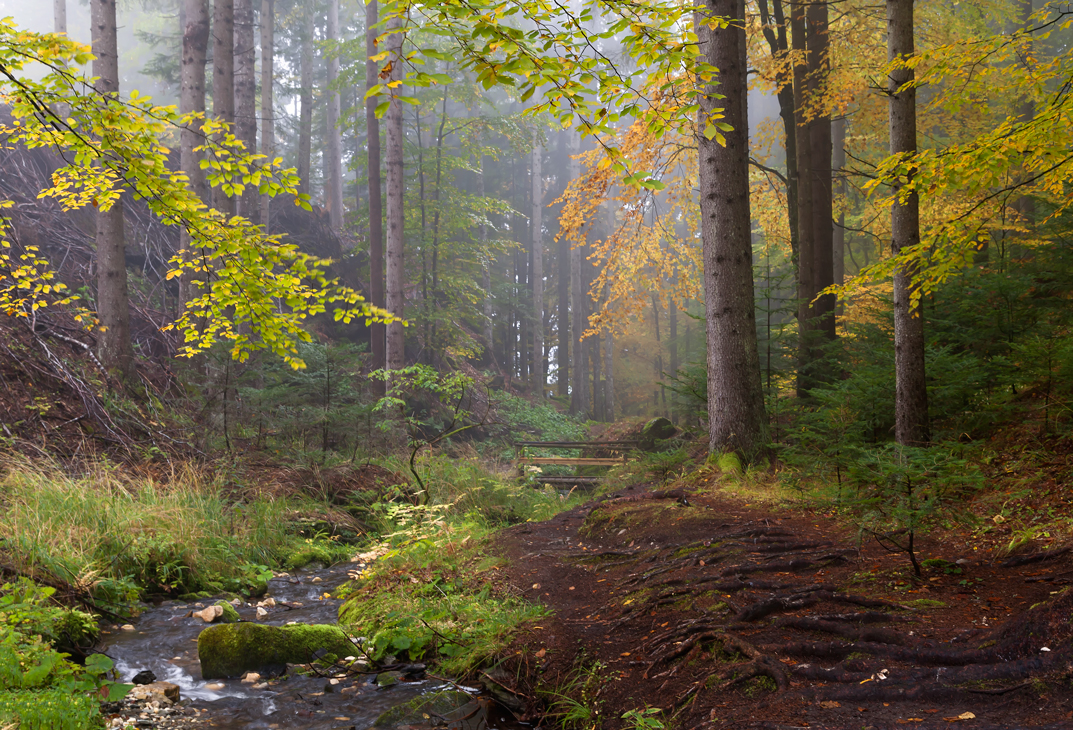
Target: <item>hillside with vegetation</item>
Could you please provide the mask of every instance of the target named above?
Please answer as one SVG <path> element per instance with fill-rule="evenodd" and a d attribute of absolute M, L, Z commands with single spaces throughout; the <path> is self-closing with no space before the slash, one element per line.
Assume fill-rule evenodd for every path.
<path fill-rule="evenodd" d="M 1054 2 L 819 2 L 449 3 L 253 0 L 94 0 L 86 7 L 57 0 L 51 8 L 1 4 L 0 94 L 0 729 L 241 728 L 517 728 L 522 723 L 573 730 L 715 730 L 719 728 L 1069 727 L 1073 532 L 1073 325 L 1070 221 L 1070 9 Z"/>

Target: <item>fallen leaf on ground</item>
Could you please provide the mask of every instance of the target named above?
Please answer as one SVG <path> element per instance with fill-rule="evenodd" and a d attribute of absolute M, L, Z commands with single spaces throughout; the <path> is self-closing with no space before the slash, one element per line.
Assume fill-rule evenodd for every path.
<path fill-rule="evenodd" d="M 826 709 L 831 709 L 836 708 L 841 706 L 839 702 L 831 700 L 826 701 L 822 701 L 818 704 L 823 708 Z"/>

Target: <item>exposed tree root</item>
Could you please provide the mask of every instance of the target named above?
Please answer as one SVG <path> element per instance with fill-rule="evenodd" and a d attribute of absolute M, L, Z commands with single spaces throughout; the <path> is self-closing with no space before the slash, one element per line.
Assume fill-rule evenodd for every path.
<path fill-rule="evenodd" d="M 785 628 L 794 628 L 807 631 L 817 631 L 831 634 L 856 641 L 861 641 L 904 646 L 910 646 L 914 644 L 913 638 L 895 630 L 881 627 L 865 627 L 848 625 L 844 622 L 834 621 L 827 621 L 811 617 L 785 617 L 776 620 L 773 625 Z"/>
<path fill-rule="evenodd" d="M 1001 563 L 1001 567 L 1014 567 L 1043 561 L 1062 556 L 1073 550 L 1073 545 L 1050 550 L 1026 555 L 1014 556 Z"/>
<path fill-rule="evenodd" d="M 904 686 L 933 682 L 949 687 L 968 683 L 1019 680 L 1042 675 L 1062 666 L 1068 654 L 1046 653 L 1040 656 L 1005 662 L 931 668 L 899 668 L 882 670 L 886 679 L 878 679 L 879 671 L 851 671 L 841 664 L 829 669 L 805 664 L 793 667 L 791 671 L 795 676 L 841 684 L 850 684 L 853 691 L 860 689 L 867 697 L 872 691 L 866 684 L 874 684 L 879 687 Z M 844 699 L 854 699 L 848 695 Z M 836 700 L 842 697 L 829 697 Z"/>
<path fill-rule="evenodd" d="M 762 564 L 750 564 L 731 566 L 721 571 L 720 575 L 724 577 L 732 575 L 741 575 L 756 572 L 796 571 L 814 568 L 822 568 L 834 564 L 846 563 L 845 553 L 850 553 L 854 551 L 846 550 L 823 555 L 813 559 L 799 558 L 786 561 L 773 562 Z"/>

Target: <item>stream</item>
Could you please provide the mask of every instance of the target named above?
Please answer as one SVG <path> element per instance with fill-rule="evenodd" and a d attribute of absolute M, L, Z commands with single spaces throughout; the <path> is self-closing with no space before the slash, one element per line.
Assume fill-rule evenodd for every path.
<path fill-rule="evenodd" d="M 373 683 L 374 675 L 360 675 L 340 679 L 333 686 L 328 678 L 304 676 L 292 670 L 286 676 L 255 687 L 240 680 L 202 680 L 197 651 L 197 637 L 208 625 L 190 613 L 215 602 L 214 598 L 195 603 L 169 601 L 146 608 L 133 624 L 134 631 L 111 628 L 103 632 L 101 650 L 114 660 L 121 680 L 127 682 L 141 670 L 151 670 L 158 680 L 179 685 L 183 704 L 197 708 L 213 727 L 227 730 L 254 729 L 288 730 L 294 728 L 309 730 L 355 728 L 359 730 L 369 728 L 381 713 L 429 691 L 455 688 L 439 680 L 412 681 L 381 688 Z M 298 571 L 273 578 L 264 597 L 236 607 L 243 620 L 257 620 L 255 603 L 271 596 L 277 603 L 258 622 L 271 625 L 337 623 L 340 601 L 328 595 L 349 578 L 346 571 L 354 569 L 355 563 L 345 563 L 333 567 Z M 481 726 L 503 728 L 517 724 L 484 719 Z M 281 602 L 302 607 L 286 608 Z"/>

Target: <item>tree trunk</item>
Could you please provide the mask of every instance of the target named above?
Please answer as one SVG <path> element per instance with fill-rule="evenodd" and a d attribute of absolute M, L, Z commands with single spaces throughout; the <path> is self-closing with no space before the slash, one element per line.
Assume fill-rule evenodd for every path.
<path fill-rule="evenodd" d="M 183 29 L 183 50 L 181 71 L 180 114 L 205 113 L 206 62 L 210 29 L 208 0 L 183 0 L 186 25 Z M 200 166 L 201 155 L 194 150 L 203 143 L 200 122 L 182 128 L 180 132 L 180 167 L 187 176 L 190 189 L 206 204 L 209 197 L 205 173 Z M 194 295 L 188 274 L 184 274 L 179 281 L 179 309 L 184 308 Z M 192 239 L 186 228 L 180 227 L 180 247 L 188 261 L 191 256 Z"/>
<path fill-rule="evenodd" d="M 235 75 L 234 79 L 235 113 L 235 135 L 245 146 L 246 151 L 252 155 L 257 149 L 256 72 L 256 54 L 253 0 L 234 0 L 235 21 L 234 28 L 234 53 Z M 257 224 L 260 210 L 256 187 L 249 185 L 237 201 L 236 212 Z"/>
<path fill-rule="evenodd" d="M 402 103 L 399 97 L 400 89 L 396 87 L 390 91 L 390 102 L 386 117 L 386 145 L 387 189 L 386 212 L 387 224 L 386 309 L 401 320 L 404 314 L 404 196 L 404 136 Z M 401 18 L 393 17 L 387 23 L 388 34 L 387 39 L 388 61 L 391 65 L 391 81 L 402 79 L 402 49 L 404 37 Z M 386 366 L 389 371 L 403 368 L 405 359 L 403 325 L 401 321 L 395 321 L 387 325 L 386 340 Z"/>
<path fill-rule="evenodd" d="M 54 32 L 58 34 L 67 34 L 67 7 L 66 0 L 53 0 L 54 18 Z"/>
<path fill-rule="evenodd" d="M 588 342 L 581 340 L 587 319 L 587 297 L 583 285 L 582 267 L 586 261 L 582 253 L 584 238 L 571 242 L 570 254 L 571 328 L 573 348 L 572 357 L 573 362 L 572 376 L 571 413 L 587 419 L 589 413 L 588 406 L 589 402 L 587 361 Z M 577 180 L 580 176 L 580 161 L 576 158 L 580 151 L 580 135 L 575 132 L 570 135 L 571 142 L 570 179 Z"/>
<path fill-rule="evenodd" d="M 605 332 L 604 341 L 604 370 L 605 374 L 604 385 L 604 420 L 612 423 L 615 419 L 613 360 L 614 340 L 614 334 L 609 330 Z"/>
<path fill-rule="evenodd" d="M 698 31 L 707 62 L 720 70 L 719 86 L 707 89 L 710 96 L 702 98 L 702 116 L 723 105 L 726 122 L 733 128 L 725 134 L 725 147 L 699 134 L 700 205 L 701 209 L 707 339 L 708 408 L 711 452 L 735 451 L 747 462 L 756 457 L 764 446 L 765 416 L 758 357 L 754 304 L 750 218 L 746 40 L 744 3 L 740 0 L 706 0 L 707 15 L 734 19 L 728 27 L 710 29 L 702 22 Z M 726 95 L 724 99 L 713 99 L 714 94 Z M 707 122 L 702 118 L 699 128 L 703 129 Z"/>
<path fill-rule="evenodd" d="M 432 305 L 437 308 L 442 304 L 439 286 L 439 252 L 441 241 L 440 231 L 441 217 L 441 199 L 443 160 L 443 149 L 446 133 L 447 107 L 448 98 L 446 85 L 444 86 L 440 121 L 437 132 L 436 149 L 436 167 L 434 196 L 433 198 L 434 208 L 432 228 L 432 256 L 431 281 Z M 437 323 L 435 320 L 432 325 L 432 350 L 430 354 L 434 354 L 440 340 Z"/>
<path fill-rule="evenodd" d="M 326 111 L 327 127 L 326 154 L 328 158 L 326 167 L 328 174 L 326 198 L 332 229 L 341 232 L 343 224 L 343 193 L 341 147 L 341 139 L 339 125 L 341 113 L 339 91 L 333 87 L 338 77 L 340 64 L 337 50 L 333 48 L 328 50 L 327 69 L 327 104 Z M 339 0 L 329 0 L 328 5 L 327 30 L 327 38 L 330 43 L 339 42 Z"/>
<path fill-rule="evenodd" d="M 310 194 L 312 121 L 314 100 L 313 87 L 313 48 L 315 29 L 313 7 L 305 6 L 303 10 L 303 29 L 300 35 L 300 87 L 299 94 L 300 108 L 299 117 L 297 173 L 299 178 L 298 189 L 299 194 Z"/>
<path fill-rule="evenodd" d="M 480 251 L 483 258 L 482 275 L 482 288 L 484 293 L 482 309 L 483 318 L 482 329 L 486 359 L 495 362 L 493 326 L 493 306 L 491 282 L 491 272 L 492 260 L 487 249 L 488 237 L 487 225 L 482 218 L 479 230 Z M 482 199 L 486 196 L 485 177 L 485 157 L 482 151 L 479 158 L 478 181 L 478 197 Z M 482 137 L 477 143 L 482 146 L 484 142 Z"/>
<path fill-rule="evenodd" d="M 535 141 L 538 133 L 534 133 L 534 142 L 531 171 L 532 193 L 531 232 L 532 260 L 533 342 L 531 375 L 534 389 L 540 399 L 545 398 L 544 363 L 544 341 L 543 240 L 542 220 L 543 204 L 543 181 L 542 168 L 543 146 Z"/>
<path fill-rule="evenodd" d="M 98 337 L 98 357 L 105 368 L 125 381 L 133 374 L 133 354 L 130 336 L 128 285 L 125 260 L 124 219 L 124 202 L 121 196 L 107 211 L 98 210 L 96 227 L 97 303 L 100 326 Z M 94 55 L 93 74 L 97 77 L 96 90 L 102 97 L 119 98 L 119 78 L 117 48 L 116 0 L 91 0 L 92 50 Z"/>
<path fill-rule="evenodd" d="M 771 55 L 776 62 L 776 96 L 779 103 L 780 115 L 783 123 L 786 166 L 787 207 L 792 261 L 797 264 L 799 253 L 798 220 L 798 179 L 794 85 L 793 69 L 787 61 L 789 50 L 782 0 L 772 0 L 772 14 L 769 10 L 767 0 L 759 0 L 758 5 L 764 36 L 768 43 Z"/>
<path fill-rule="evenodd" d="M 234 57 L 235 46 L 234 31 L 234 0 L 214 0 L 213 15 L 213 117 L 234 126 L 235 118 L 235 90 Z M 234 201 L 219 186 L 212 189 L 213 206 L 227 217 L 235 214 Z"/>
<path fill-rule="evenodd" d="M 791 5 L 791 35 L 794 58 L 793 66 L 797 169 L 798 173 L 797 192 L 798 214 L 796 224 L 798 231 L 798 357 L 797 390 L 798 397 L 806 397 L 810 388 L 814 384 L 813 362 L 816 358 L 816 335 L 814 331 L 814 314 L 811 302 L 814 297 L 814 275 L 816 252 L 815 229 L 813 221 L 814 205 L 812 193 L 813 167 L 811 139 L 806 107 L 809 101 L 808 82 L 808 61 L 806 7 L 802 0 L 792 0 Z"/>
<path fill-rule="evenodd" d="M 925 347 L 922 305 L 913 301 L 913 295 L 918 292 L 914 266 L 901 265 L 894 274 L 895 376 L 896 382 L 895 438 L 898 443 L 906 445 L 923 445 L 930 441 L 925 373 Z M 916 89 L 912 84 L 914 73 L 911 67 L 902 66 L 891 71 L 888 77 L 890 151 L 892 155 L 912 156 L 917 150 L 916 107 Z M 903 58 L 907 63 L 914 54 L 914 17 L 913 0 L 887 0 L 888 60 L 893 63 Z M 892 254 L 896 256 L 920 244 L 919 199 L 914 192 L 904 200 L 894 199 L 891 215 L 892 237 Z M 895 183 L 895 192 L 901 186 Z"/>
<path fill-rule="evenodd" d="M 825 110 L 829 69 L 829 35 L 828 4 L 825 0 L 810 2 L 807 12 L 808 29 L 809 95 L 812 103 L 823 107 L 809 122 L 811 169 L 811 191 L 813 210 L 813 241 L 814 247 L 812 297 L 833 284 L 833 199 L 832 176 L 832 123 L 830 114 Z M 836 335 L 834 312 L 836 300 L 835 296 L 827 293 L 818 299 L 812 310 L 820 340 L 819 345 L 834 340 Z M 818 379 L 829 380 L 827 376 L 817 373 Z M 822 351 L 818 351 L 815 357 L 823 357 Z"/>
<path fill-rule="evenodd" d="M 669 298 L 668 305 L 668 343 L 670 371 L 672 378 L 677 378 L 679 366 L 678 351 L 678 304 L 673 298 Z M 677 398 L 672 394 L 671 415 L 672 420 L 678 421 Z M 677 270 L 674 275 L 674 281 L 677 285 Z"/>
<path fill-rule="evenodd" d="M 664 378 L 663 344 L 660 327 L 660 312 L 661 308 L 658 295 L 653 293 L 652 298 L 654 329 L 656 348 L 654 363 L 655 386 L 654 393 L 654 411 L 656 415 L 666 416 L 666 389 Z"/>
<path fill-rule="evenodd" d="M 833 175 L 833 191 L 839 202 L 839 214 L 834 226 L 832 238 L 833 274 L 833 283 L 840 286 L 845 283 L 845 227 L 846 181 L 844 175 L 844 170 L 846 161 L 845 146 L 845 139 L 847 122 L 846 117 L 842 116 L 834 120 L 832 133 L 833 139 L 833 155 L 832 159 Z"/>
<path fill-rule="evenodd" d="M 569 388 L 571 380 L 570 355 L 570 316 L 570 282 L 571 278 L 570 241 L 561 235 L 562 227 L 560 223 L 557 250 L 557 288 L 558 292 L 557 315 L 557 395 L 565 399 L 569 394 Z M 558 151 L 559 155 L 558 174 L 561 180 L 564 176 L 564 165 L 569 169 L 570 133 L 564 130 L 559 133 Z M 558 186 L 560 195 L 565 191 L 568 179 Z M 561 217 L 562 207 L 558 213 Z"/>
<path fill-rule="evenodd" d="M 601 341 L 601 334 L 597 333 L 591 336 L 591 345 L 589 352 L 592 362 L 592 393 L 593 397 L 592 410 L 594 420 L 605 421 L 605 399 L 606 393 L 601 375 L 603 363 Z"/>
<path fill-rule="evenodd" d="M 260 20 L 261 50 L 261 152 L 269 162 L 275 158 L 274 93 L 274 0 L 261 0 L 261 16 Z M 270 210 L 270 197 L 266 194 L 260 198 L 260 222 L 268 231 Z"/>
<path fill-rule="evenodd" d="M 369 216 L 370 292 L 373 306 L 385 307 L 384 284 L 384 256 L 380 132 L 379 119 L 374 115 L 379 97 L 372 97 L 365 102 L 367 129 Z M 369 59 L 378 53 L 376 45 L 378 17 L 377 0 L 370 0 L 366 6 L 366 90 L 377 86 L 380 71 L 380 64 Z M 379 369 L 385 367 L 385 343 L 386 325 L 375 322 L 371 327 L 371 337 L 372 369 Z M 384 382 L 378 381 L 377 390 L 382 393 Z"/>

